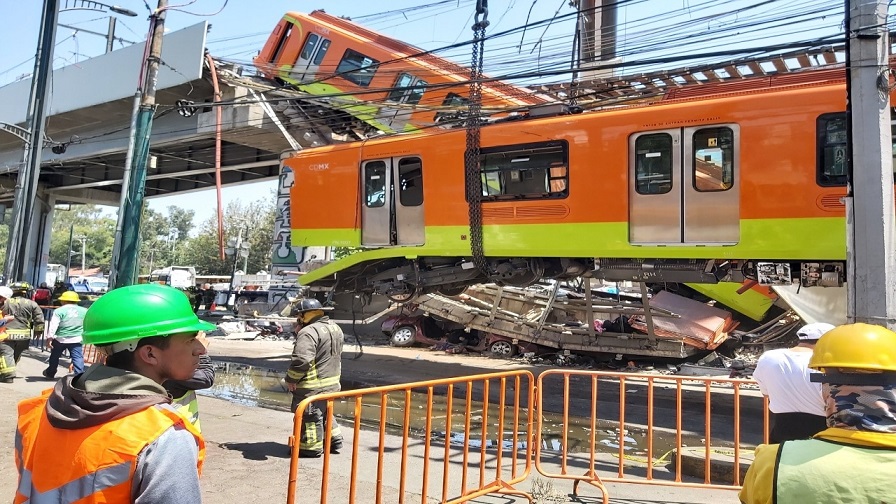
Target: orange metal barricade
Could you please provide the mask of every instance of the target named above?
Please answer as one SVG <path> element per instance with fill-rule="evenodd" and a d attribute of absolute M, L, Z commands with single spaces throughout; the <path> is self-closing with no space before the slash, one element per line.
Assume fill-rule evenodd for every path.
<path fill-rule="evenodd" d="M 98 363 L 104 363 L 106 357 L 103 353 L 99 352 L 95 346 L 88 344 L 84 344 L 82 348 L 83 356 L 83 360 L 85 367 L 91 364 Z"/>
<path fill-rule="evenodd" d="M 528 370 L 461 377 L 322 394 L 302 401 L 297 408 L 293 436 L 289 439 L 292 448 L 287 504 L 297 503 L 300 461 L 298 457 L 302 415 L 312 401 L 321 406 L 329 423 L 337 416 L 351 453 L 330 455 L 331 431 L 325 428 L 323 459 L 300 460 L 303 473 L 301 502 L 372 502 L 381 503 L 430 502 L 435 495 L 444 503 L 461 503 L 489 493 L 522 495 L 531 502 L 532 496 L 513 487 L 530 476 L 532 460 L 534 377 Z M 319 486 L 311 474 L 318 470 L 320 474 Z M 361 445 L 376 447 L 362 451 Z"/>
<path fill-rule="evenodd" d="M 745 455 L 757 444 L 768 441 L 768 402 L 755 388 L 755 380 L 563 370 L 546 370 L 535 379 L 528 371 L 489 374 L 322 394 L 300 403 L 290 443 L 292 450 L 287 504 L 298 502 L 427 502 L 435 495 L 444 503 L 460 503 L 490 493 L 516 494 L 533 501 L 533 496 L 514 487 L 530 476 L 532 465 L 544 478 L 573 481 L 573 495 L 583 481 L 601 490 L 604 504 L 610 501 L 604 482 L 649 484 L 737 490 L 750 459 Z M 300 481 L 298 450 L 302 414 L 312 401 L 325 406 L 326 419 L 340 418 L 351 454 L 330 455 L 331 431 L 325 428 L 323 459 L 302 460 Z M 301 482 L 301 500 L 295 493 Z"/>
<path fill-rule="evenodd" d="M 620 482 L 725 489 L 738 489 L 749 459 L 744 457 L 745 446 L 754 446 L 768 440 L 767 401 L 756 391 L 744 395 L 745 386 L 756 384 L 751 380 L 723 378 L 633 374 L 564 370 L 550 370 L 539 374 L 537 388 L 537 426 L 534 446 L 536 471 L 548 478 L 573 480 L 574 495 L 580 482 L 590 483 L 602 491 L 604 504 L 609 501 L 604 482 Z M 569 433 L 575 429 L 585 430 L 588 442 L 580 446 L 570 441 Z M 683 464 L 701 469 L 699 478 L 683 476 Z M 542 448 L 550 444 L 551 432 L 557 432 L 556 450 L 547 451 Z M 748 400 L 752 408 L 747 422 L 742 419 L 743 405 Z M 658 467 L 670 457 L 674 468 L 667 472 Z M 544 390 L 563 390 L 560 398 L 545 396 Z M 692 433 L 692 440 L 685 439 L 685 433 Z M 587 466 L 587 471 L 570 468 Z M 562 381 L 559 387 L 553 382 Z"/>

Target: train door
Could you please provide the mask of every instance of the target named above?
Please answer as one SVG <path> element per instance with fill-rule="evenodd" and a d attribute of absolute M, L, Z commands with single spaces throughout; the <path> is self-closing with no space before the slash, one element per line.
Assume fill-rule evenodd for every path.
<path fill-rule="evenodd" d="M 401 73 L 397 79 L 393 88 L 387 95 L 385 104 L 381 109 L 381 122 L 390 126 L 395 131 L 399 132 L 404 131 L 405 127 L 411 120 L 413 112 L 422 98 L 427 82 L 407 73 Z"/>
<path fill-rule="evenodd" d="M 402 157 L 388 159 L 365 161 L 361 168 L 362 181 L 361 206 L 361 245 L 366 246 L 421 245 L 425 242 L 424 226 L 423 185 L 422 164 L 419 157 Z"/>
<path fill-rule="evenodd" d="M 307 82 L 315 79 L 321 63 L 330 45 L 331 41 L 314 33 L 309 33 L 307 37 L 300 53 L 290 73 L 290 77 L 301 82 Z"/>
<path fill-rule="evenodd" d="M 739 130 L 737 125 L 716 125 L 707 127 L 690 127 L 647 132 L 632 135 L 629 144 L 629 239 L 631 243 L 645 245 L 725 245 L 738 243 L 740 234 L 739 189 Z"/>

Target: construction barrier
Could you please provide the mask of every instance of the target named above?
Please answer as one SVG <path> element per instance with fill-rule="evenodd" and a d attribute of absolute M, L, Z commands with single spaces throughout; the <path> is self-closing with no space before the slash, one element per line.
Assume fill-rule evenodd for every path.
<path fill-rule="evenodd" d="M 725 378 L 561 370 L 542 371 L 536 382 L 528 371 L 470 376 L 324 394 L 307 399 L 299 405 L 289 446 L 293 446 L 287 504 L 299 502 L 296 489 L 301 487 L 301 502 L 428 502 L 437 495 L 442 503 L 460 503 L 490 493 L 516 494 L 533 501 L 532 494 L 515 487 L 530 475 L 532 461 L 538 473 L 551 481 L 572 480 L 574 495 L 582 481 L 600 489 L 605 504 L 610 500 L 604 482 L 663 485 L 739 490 L 754 446 L 768 441 L 769 419 L 767 404 L 752 380 Z M 331 433 L 326 429 L 322 459 L 302 460 L 303 466 L 312 466 L 299 477 L 298 448 L 302 414 L 312 401 L 324 409 L 327 420 L 342 419 L 342 432 L 352 448 L 348 459 L 330 453 Z"/>
<path fill-rule="evenodd" d="M 360 502 L 357 498 L 378 503 L 432 502 L 429 496 L 438 494 L 444 503 L 461 503 L 489 493 L 529 495 L 513 487 L 529 477 L 532 460 L 534 377 L 528 370 L 411 383 L 317 395 L 298 404 L 293 436 L 289 439 L 292 450 L 287 503 L 304 502 Z M 328 425 L 332 425 L 335 414 L 352 420 L 350 424 L 341 421 L 342 434 L 350 441 L 350 452 L 331 456 L 331 431 L 325 428 L 323 459 L 302 459 L 301 465 L 320 466 L 320 481 L 316 481 L 313 469 L 302 473 L 303 479 L 299 481 L 298 447 L 301 437 L 301 419 L 312 400 L 323 410 Z M 301 496 L 296 495 L 297 488 L 301 488 Z"/>
<path fill-rule="evenodd" d="M 47 339 L 46 337 L 49 330 L 50 320 L 52 319 L 55 307 L 49 306 L 40 306 L 45 322 L 43 331 L 39 333 L 34 331 L 28 346 L 37 348 L 43 351 L 49 351 L 47 344 Z"/>
<path fill-rule="evenodd" d="M 537 419 L 535 454 L 537 472 L 548 478 L 574 480 L 573 494 L 577 493 L 578 484 L 584 481 L 602 490 L 605 504 L 609 499 L 603 482 L 618 482 L 723 489 L 738 489 L 751 459 L 745 446 L 753 447 L 768 440 L 767 402 L 758 392 L 752 380 L 726 378 L 635 374 L 565 370 L 550 370 L 539 374 L 537 386 Z M 585 432 L 586 443 L 571 442 L 575 430 Z M 745 400 L 750 402 L 752 416 L 742 419 Z M 744 394 L 745 387 L 754 389 L 751 394 Z M 544 396 L 547 390 L 553 391 L 551 397 Z"/>
<path fill-rule="evenodd" d="M 44 329 L 41 333 L 34 332 L 28 346 L 36 348 L 42 351 L 51 351 L 47 342 L 47 336 L 51 320 L 55 311 L 55 307 L 41 306 L 45 320 Z M 103 363 L 105 360 L 105 355 L 101 353 L 92 345 L 84 344 L 82 349 L 85 368 L 90 365 L 96 363 Z M 69 364 L 69 372 L 73 372 L 73 365 Z"/>
<path fill-rule="evenodd" d="M 82 348 L 83 356 L 83 361 L 85 368 L 90 365 L 96 363 L 104 363 L 106 358 L 105 354 L 99 352 L 95 346 L 90 344 L 84 344 Z"/>

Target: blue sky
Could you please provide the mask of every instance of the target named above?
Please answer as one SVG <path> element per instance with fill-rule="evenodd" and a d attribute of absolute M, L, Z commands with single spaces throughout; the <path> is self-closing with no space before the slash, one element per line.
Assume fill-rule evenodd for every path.
<path fill-rule="evenodd" d="M 420 0 L 391 0 L 387 2 L 365 2 L 342 0 L 326 0 L 317 3 L 275 0 L 229 0 L 223 10 L 224 0 L 171 0 L 170 5 L 190 4 L 181 11 L 169 11 L 166 21 L 166 30 L 176 30 L 207 19 L 212 26 L 208 40 L 212 55 L 248 62 L 264 43 L 269 33 L 285 12 L 324 8 L 328 13 L 353 17 L 423 4 Z M 0 0 L 0 59 L 0 87 L 32 71 L 42 4 L 40 0 Z M 436 17 L 429 13 L 416 19 L 412 13 L 407 21 L 374 21 L 366 26 L 425 48 L 438 47 L 469 38 L 473 1 L 462 0 L 441 10 Z M 104 37 L 60 27 L 57 32 L 57 43 L 54 56 L 56 66 L 62 66 L 100 55 L 106 50 Z M 118 5 L 139 13 L 139 17 L 118 16 L 116 36 L 134 42 L 144 41 L 148 26 L 148 9 L 142 0 L 107 0 L 103 3 Z M 212 215 L 216 207 L 215 190 L 209 190 L 190 194 L 148 200 L 150 207 L 161 210 L 171 204 L 195 210 L 197 223 Z M 492 29 L 505 29 L 524 23 L 530 2 L 492 2 Z M 101 33 L 107 33 L 108 14 L 86 11 L 60 11 L 58 22 Z M 237 198 L 243 201 L 269 197 L 276 184 L 272 181 L 223 188 L 224 203 Z M 561 2 L 538 1 L 533 11 L 533 19 L 552 16 Z M 565 3 L 560 12 L 567 13 L 572 10 Z M 186 13 L 211 14 L 221 10 L 213 16 L 199 16 Z M 150 5 L 155 6 L 157 0 L 148 0 Z"/>
<path fill-rule="evenodd" d="M 471 0 L 454 0 L 437 8 L 384 17 L 364 17 L 373 14 L 428 4 L 436 0 L 391 0 L 387 2 L 361 2 L 357 0 L 296 1 L 268 0 L 170 0 L 171 6 L 184 5 L 167 13 L 166 28 L 173 31 L 207 19 L 212 26 L 208 39 L 210 52 L 218 59 L 229 59 L 248 63 L 265 42 L 267 35 L 285 12 L 292 10 L 307 11 L 322 7 L 330 14 L 348 16 L 368 27 L 426 49 L 432 49 L 469 39 L 475 2 Z M 663 46 L 661 36 L 655 38 L 649 30 L 660 30 L 664 23 L 693 23 L 685 28 L 696 33 L 724 29 L 726 25 L 739 22 L 756 12 L 733 14 L 735 6 L 761 3 L 757 0 L 737 0 L 725 3 L 712 0 L 634 0 L 618 14 L 620 38 L 630 38 L 632 46 L 642 44 L 646 53 L 673 50 Z M 36 0 L 0 0 L 0 79 L 0 87 L 32 71 L 42 1 Z M 539 52 L 569 53 L 574 20 L 570 19 L 508 37 L 507 41 L 486 44 L 486 72 L 489 72 L 490 46 L 495 51 L 503 50 L 505 65 L 516 53 L 517 65 L 531 62 L 532 68 L 537 67 Z M 568 0 L 491 0 L 488 33 L 495 33 L 525 24 L 527 17 L 532 21 L 572 13 Z M 60 27 L 57 32 L 55 66 L 70 65 L 105 52 L 104 37 Z M 139 13 L 139 17 L 118 17 L 116 36 L 139 43 L 146 38 L 148 7 L 143 0 L 110 0 L 104 3 L 116 4 Z M 214 189 L 190 194 L 149 200 L 150 207 L 162 210 L 170 204 L 195 210 L 197 223 L 213 215 L 216 204 Z M 108 26 L 108 14 L 82 11 L 66 11 L 59 14 L 59 23 L 105 34 Z M 225 203 L 236 198 L 245 201 L 270 197 L 275 181 L 224 188 Z M 776 6 L 762 7 L 766 11 L 786 5 L 832 4 L 825 0 L 800 1 L 780 0 Z M 446 55 L 465 65 L 469 65 L 469 47 L 463 47 Z M 778 43 L 782 33 L 796 28 L 786 26 L 763 41 L 749 40 L 745 44 Z M 808 38 L 813 26 L 804 26 L 799 37 Z M 825 23 L 835 25 L 843 20 L 840 16 Z M 646 36 L 637 35 L 635 30 L 645 30 Z M 79 4 L 73 0 L 68 0 L 68 6 Z M 157 0 L 146 0 L 154 7 Z"/>

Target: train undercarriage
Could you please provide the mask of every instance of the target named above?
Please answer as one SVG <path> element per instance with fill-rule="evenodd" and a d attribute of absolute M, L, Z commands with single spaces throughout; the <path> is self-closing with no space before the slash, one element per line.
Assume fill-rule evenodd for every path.
<path fill-rule="evenodd" d="M 424 294 L 437 293 L 455 296 L 472 284 L 491 283 L 516 287 L 526 287 L 544 279 L 569 280 L 580 277 L 600 279 L 610 281 L 627 281 L 651 283 L 677 283 L 716 284 L 720 282 L 731 282 L 767 285 L 789 285 L 797 282 L 804 287 L 841 287 L 845 279 L 845 263 L 841 261 L 797 261 L 793 262 L 746 260 L 692 259 L 522 258 L 485 258 L 482 268 L 470 257 L 422 257 L 417 259 L 393 258 L 365 262 L 338 272 L 331 288 L 337 292 L 371 293 L 384 295 L 396 302 L 403 302 Z"/>

